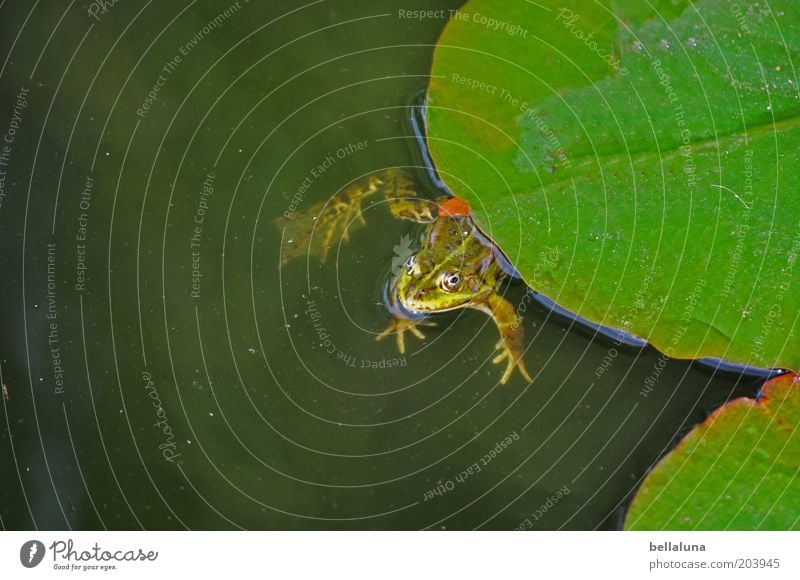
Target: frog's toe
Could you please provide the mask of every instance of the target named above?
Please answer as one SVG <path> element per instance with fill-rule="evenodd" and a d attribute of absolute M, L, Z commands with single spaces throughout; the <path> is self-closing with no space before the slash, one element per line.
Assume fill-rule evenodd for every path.
<path fill-rule="evenodd" d="M 501 341 L 497 346 L 502 351 L 491 361 L 496 365 L 506 360 L 506 367 L 500 381 L 501 384 L 506 384 L 508 380 L 511 376 L 515 367 L 519 369 L 520 374 L 525 378 L 527 382 L 533 382 L 526 368 L 522 357 L 515 353 L 510 349 Z"/>
<path fill-rule="evenodd" d="M 407 329 L 408 330 L 418 338 L 422 340 L 426 338 L 424 334 L 415 326 L 408 326 Z"/>
<path fill-rule="evenodd" d="M 498 364 L 504 360 L 505 359 L 509 357 L 510 353 L 511 352 L 507 350 L 503 350 L 502 352 L 495 357 L 492 361 L 494 364 Z"/>
<path fill-rule="evenodd" d="M 525 366 L 524 361 L 521 357 L 517 361 L 516 365 L 520 373 L 525 379 L 529 383 L 533 381 L 533 380 L 530 376 Z"/>
<path fill-rule="evenodd" d="M 500 380 L 500 384 L 506 384 L 512 373 L 514 366 L 513 358 L 510 356 L 511 354 L 509 350 L 504 348 L 501 353 L 494 357 L 495 358 L 491 361 L 495 364 L 499 364 L 506 360 L 507 360 L 506 368 Z"/>
<path fill-rule="evenodd" d="M 422 321 L 416 322 L 411 322 L 400 319 L 394 319 L 386 329 L 375 337 L 375 341 L 380 341 L 390 334 L 394 334 L 396 339 L 397 347 L 400 354 L 405 354 L 405 332 L 408 331 L 418 338 L 424 340 L 425 336 L 416 326 L 420 324 L 427 326 L 435 326 L 435 323 Z"/>
<path fill-rule="evenodd" d="M 418 326 L 436 327 L 436 323 L 429 321 L 419 321 L 413 324 L 409 324 L 405 327 L 413 334 L 418 338 L 423 340 L 427 337 L 419 330 Z"/>
<path fill-rule="evenodd" d="M 396 343 L 399 354 L 405 354 L 404 330 L 400 330 L 395 333 L 396 339 Z"/>
<path fill-rule="evenodd" d="M 375 336 L 375 341 L 380 341 L 387 337 L 390 334 L 396 330 L 396 324 L 392 321 L 387 328 Z"/>
<path fill-rule="evenodd" d="M 385 338 L 391 334 L 394 334 L 395 336 L 397 347 L 400 354 L 405 354 L 404 331 L 401 329 L 397 329 L 395 324 L 391 324 L 390 326 L 375 337 L 375 341 L 381 341 Z"/>
<path fill-rule="evenodd" d="M 514 367 L 513 363 L 509 362 L 499 382 L 503 385 L 507 384 L 508 381 L 511 376 Z"/>

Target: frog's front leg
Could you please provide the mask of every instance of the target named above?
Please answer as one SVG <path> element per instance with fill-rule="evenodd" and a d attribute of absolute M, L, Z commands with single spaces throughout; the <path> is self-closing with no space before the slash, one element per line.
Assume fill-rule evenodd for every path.
<path fill-rule="evenodd" d="M 473 307 L 483 311 L 493 318 L 498 328 L 501 337 L 496 347 L 502 351 L 492 360 L 496 364 L 505 360 L 507 364 L 506 368 L 500 380 L 501 384 L 506 384 L 516 366 L 520 373 L 528 382 L 532 381 L 527 371 L 522 357 L 523 351 L 524 331 L 522 325 L 522 318 L 518 316 L 512 304 L 497 294 L 491 294 L 485 302 L 477 304 Z"/>
<path fill-rule="evenodd" d="M 436 323 L 424 320 L 413 320 L 404 318 L 394 317 L 387 328 L 375 337 L 375 341 L 380 341 L 391 334 L 395 334 L 398 350 L 401 354 L 405 354 L 405 348 L 404 333 L 408 331 L 418 338 L 424 341 L 425 335 L 416 327 L 420 325 L 427 326 L 436 326 Z"/>

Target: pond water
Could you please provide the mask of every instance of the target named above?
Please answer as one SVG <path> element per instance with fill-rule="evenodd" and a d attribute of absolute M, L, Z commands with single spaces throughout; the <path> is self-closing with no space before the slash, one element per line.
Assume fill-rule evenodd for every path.
<path fill-rule="evenodd" d="M 693 425 L 730 397 L 756 394 L 759 380 L 664 357 L 653 349 L 622 345 L 531 300 L 523 283 L 510 283 L 505 297 L 524 308 L 527 368 L 536 379 L 529 385 L 518 376 L 499 386 L 500 367 L 491 364 L 497 331 L 490 319 L 475 310 L 439 315 L 425 342 L 409 337 L 407 354 L 399 355 L 392 341 L 374 342 L 388 322 L 380 294 L 393 262 L 419 229 L 391 218 L 380 202 L 364 211 L 365 224 L 325 260 L 298 259 L 279 269 L 281 232 L 272 222 L 287 211 L 307 209 L 355 180 L 388 167 L 406 167 L 424 184 L 427 175 L 407 118 L 415 96 L 425 88 L 435 42 L 456 2 L 198 2 L 119 2 L 100 9 L 74 4 L 6 4 L 0 8 L 4 56 L 0 132 L 14 131 L 6 155 L 0 227 L 4 281 L 0 306 L 0 372 L 9 392 L 0 421 L 0 524 L 7 529 L 474 529 L 612 529 L 620 526 L 627 502 L 649 467 Z M 422 20 L 405 17 L 409 10 L 444 9 Z"/>

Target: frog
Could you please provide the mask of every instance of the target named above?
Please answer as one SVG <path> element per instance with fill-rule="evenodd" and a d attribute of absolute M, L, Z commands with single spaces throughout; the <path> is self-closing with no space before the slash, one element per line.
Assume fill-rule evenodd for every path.
<path fill-rule="evenodd" d="M 323 263 L 327 258 L 333 241 L 339 238 L 346 242 L 353 230 L 364 225 L 363 203 L 374 195 L 382 196 L 393 217 L 425 225 L 419 240 L 419 249 L 408 257 L 387 283 L 384 302 L 391 318 L 387 327 L 374 337 L 378 342 L 394 335 L 399 354 L 406 354 L 405 337 L 407 332 L 422 341 L 427 338 L 420 328 L 437 326 L 429 317 L 436 314 L 467 308 L 481 311 L 492 318 L 501 336 L 495 347 L 499 352 L 493 359 L 494 364 L 506 363 L 499 382 L 506 385 L 516 370 L 529 384 L 532 380 L 523 360 L 524 333 L 523 320 L 514 307 L 500 292 L 503 283 L 516 274 L 500 249 L 481 231 L 473 219 L 467 202 L 444 194 L 429 200 L 419 196 L 417 183 L 406 170 L 388 169 L 368 176 L 345 188 L 330 199 L 290 216 L 285 214 L 274 221 L 284 234 L 281 256 L 281 266 L 302 254 L 316 255 Z"/>

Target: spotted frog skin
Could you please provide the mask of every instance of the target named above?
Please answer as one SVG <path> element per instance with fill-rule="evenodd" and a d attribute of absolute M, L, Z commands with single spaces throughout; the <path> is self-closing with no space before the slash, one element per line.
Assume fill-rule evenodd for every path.
<path fill-rule="evenodd" d="M 401 170 L 389 170 L 372 176 L 346 189 L 328 202 L 313 207 L 290 221 L 282 217 L 275 221 L 284 231 L 283 263 L 303 252 L 316 254 L 324 261 L 331 243 L 338 233 L 346 240 L 347 231 L 338 231 L 342 223 L 348 224 L 351 231 L 355 225 L 363 224 L 361 205 L 364 199 L 375 193 L 382 193 L 392 214 L 397 218 L 427 224 L 421 238 L 421 248 L 409 258 L 388 284 L 387 304 L 392 320 L 387 328 L 375 337 L 378 341 L 394 334 L 399 352 L 405 353 L 405 335 L 407 331 L 421 339 L 425 338 L 418 326 L 435 326 L 426 319 L 429 315 L 464 308 L 477 309 L 489 315 L 497 326 L 500 336 L 494 363 L 506 363 L 500 382 L 505 385 L 516 368 L 525 380 L 531 381 L 522 357 L 524 333 L 520 318 L 512 305 L 499 294 L 499 287 L 507 275 L 503 268 L 504 258 L 497 247 L 478 230 L 469 214 L 469 207 L 461 200 L 446 197 L 430 200 L 417 197 L 413 180 Z M 319 228 L 317 243 L 302 236 L 287 245 L 286 232 L 291 225 L 298 234 L 303 230 L 295 223 L 304 219 L 313 221 L 305 227 Z"/>

